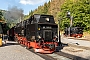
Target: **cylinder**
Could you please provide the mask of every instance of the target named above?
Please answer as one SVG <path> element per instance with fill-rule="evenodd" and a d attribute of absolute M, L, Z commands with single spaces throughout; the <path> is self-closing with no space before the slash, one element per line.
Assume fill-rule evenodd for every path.
<path fill-rule="evenodd" d="M 2 46 L 2 38 L 0 38 L 0 46 Z"/>

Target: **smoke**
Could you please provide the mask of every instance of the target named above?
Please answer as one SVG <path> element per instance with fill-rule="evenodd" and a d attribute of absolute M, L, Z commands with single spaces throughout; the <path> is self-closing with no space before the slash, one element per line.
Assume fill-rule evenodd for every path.
<path fill-rule="evenodd" d="M 23 20 L 23 15 L 24 17 L 23 10 L 19 8 L 16 7 L 18 6 L 14 6 L 12 7 L 8 7 L 8 12 L 7 10 L 4 14 L 4 16 L 8 23 L 12 23 L 12 22 L 16 23 L 20 22 L 20 19 Z"/>

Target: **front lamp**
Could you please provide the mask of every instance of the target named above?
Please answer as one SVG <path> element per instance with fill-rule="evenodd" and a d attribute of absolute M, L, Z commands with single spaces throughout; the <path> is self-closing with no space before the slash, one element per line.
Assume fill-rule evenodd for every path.
<path fill-rule="evenodd" d="M 40 35 L 37 36 L 40 40 L 41 36 Z"/>

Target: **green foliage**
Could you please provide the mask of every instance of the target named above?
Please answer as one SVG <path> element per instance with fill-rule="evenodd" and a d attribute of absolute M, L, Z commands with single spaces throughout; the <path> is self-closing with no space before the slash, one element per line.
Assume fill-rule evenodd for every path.
<path fill-rule="evenodd" d="M 32 14 L 33 16 L 34 11 L 33 13 L 32 9 L 29 13 L 29 15 L 24 15 L 24 20 L 28 19 Z"/>
<path fill-rule="evenodd" d="M 69 26 L 64 24 L 68 23 L 70 26 L 70 18 L 66 18 L 67 11 L 70 11 L 71 12 L 71 16 L 73 16 L 73 26 L 75 27 L 79 26 L 77 27 L 84 27 L 84 30 L 90 30 L 90 0 L 72 0 L 74 1 L 70 0 L 66 0 L 64 4 L 63 4 L 61 8 L 61 12 L 59 14 L 58 12 L 58 17 L 61 17 L 62 19 L 61 24 L 61 28 L 64 29 L 64 27 L 69 27 Z M 63 22 L 64 22 L 64 23 L 63 24 Z"/>
<path fill-rule="evenodd" d="M 2 16 L 3 16 L 1 9 L 0 11 L 0 20 L 2 20 Z"/>
<path fill-rule="evenodd" d="M 31 10 L 29 13 L 29 15 L 33 15 L 33 11 Z"/>
<path fill-rule="evenodd" d="M 47 14 L 48 10 L 47 2 L 46 4 L 45 2 L 42 12 L 43 14 Z"/>

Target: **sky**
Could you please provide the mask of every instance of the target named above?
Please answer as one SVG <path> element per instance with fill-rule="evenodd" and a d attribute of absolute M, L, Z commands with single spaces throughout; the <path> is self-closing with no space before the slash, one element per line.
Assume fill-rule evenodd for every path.
<path fill-rule="evenodd" d="M 16 6 L 20 9 L 24 10 L 24 13 L 25 15 L 29 13 L 29 11 L 36 9 L 37 7 L 44 4 L 44 3 L 50 1 L 48 0 L 1 0 L 0 3 L 0 9 L 4 10 L 8 10 L 8 8 L 12 8 L 12 7 Z"/>

